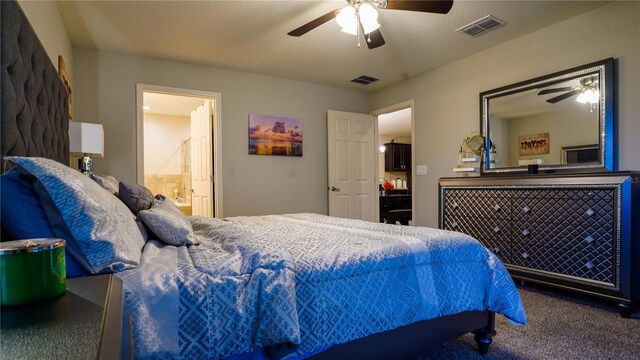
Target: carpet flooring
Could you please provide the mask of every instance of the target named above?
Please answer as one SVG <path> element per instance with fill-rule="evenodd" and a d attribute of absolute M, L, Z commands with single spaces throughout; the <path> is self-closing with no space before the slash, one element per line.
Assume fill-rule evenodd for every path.
<path fill-rule="evenodd" d="M 532 285 L 526 284 L 518 288 L 524 304 L 528 322 L 526 326 L 511 325 L 503 315 L 496 315 L 496 334 L 488 355 L 484 356 L 479 354 L 472 334 L 468 334 L 411 358 L 418 360 L 435 359 L 512 359 L 516 360 L 543 359 L 559 360 L 564 359 L 587 359 L 640 360 L 640 311 L 636 310 L 630 318 L 621 318 L 614 303 L 603 301 L 590 297 Z"/>

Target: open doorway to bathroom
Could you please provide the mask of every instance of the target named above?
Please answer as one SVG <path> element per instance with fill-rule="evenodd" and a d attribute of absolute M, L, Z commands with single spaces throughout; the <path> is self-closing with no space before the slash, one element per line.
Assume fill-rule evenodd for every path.
<path fill-rule="evenodd" d="M 199 215 L 220 218 L 218 197 L 220 185 L 216 183 L 218 167 L 215 148 L 217 140 L 216 131 L 217 97 L 178 93 L 175 88 L 169 92 L 165 89 L 141 89 L 139 84 L 138 139 L 138 181 L 155 194 L 162 194 L 175 203 L 185 215 Z"/>
<path fill-rule="evenodd" d="M 412 175 L 413 161 L 413 150 L 412 141 L 413 137 L 412 114 L 412 106 L 405 104 L 382 110 L 377 114 L 378 139 L 378 178 L 380 198 L 379 203 L 379 222 L 407 225 L 413 224 L 413 179 Z"/>

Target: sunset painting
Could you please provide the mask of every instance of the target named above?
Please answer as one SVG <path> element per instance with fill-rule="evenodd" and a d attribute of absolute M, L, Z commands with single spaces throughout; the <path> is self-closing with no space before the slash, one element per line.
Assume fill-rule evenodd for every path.
<path fill-rule="evenodd" d="M 262 155 L 302 156 L 303 152 L 303 140 L 302 122 L 297 119 L 282 118 L 273 116 L 249 114 L 249 154 Z"/>

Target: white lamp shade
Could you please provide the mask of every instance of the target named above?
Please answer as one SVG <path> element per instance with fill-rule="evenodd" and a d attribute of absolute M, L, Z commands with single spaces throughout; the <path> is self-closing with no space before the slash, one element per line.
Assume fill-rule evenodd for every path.
<path fill-rule="evenodd" d="M 70 153 L 87 154 L 103 156 L 104 154 L 104 135 L 103 126 L 100 124 L 73 122 L 69 122 Z"/>

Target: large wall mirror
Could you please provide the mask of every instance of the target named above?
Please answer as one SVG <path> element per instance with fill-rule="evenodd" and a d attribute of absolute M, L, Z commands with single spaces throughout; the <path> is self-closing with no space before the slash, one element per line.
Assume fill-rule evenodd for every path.
<path fill-rule="evenodd" d="M 614 88 L 613 83 L 613 58 L 556 73 L 480 93 L 482 134 L 486 140 L 482 167 L 483 173 L 505 173 L 526 171 L 529 164 L 537 164 L 541 171 L 554 172 L 558 170 L 614 170 L 613 145 L 614 134 L 613 121 Z"/>

